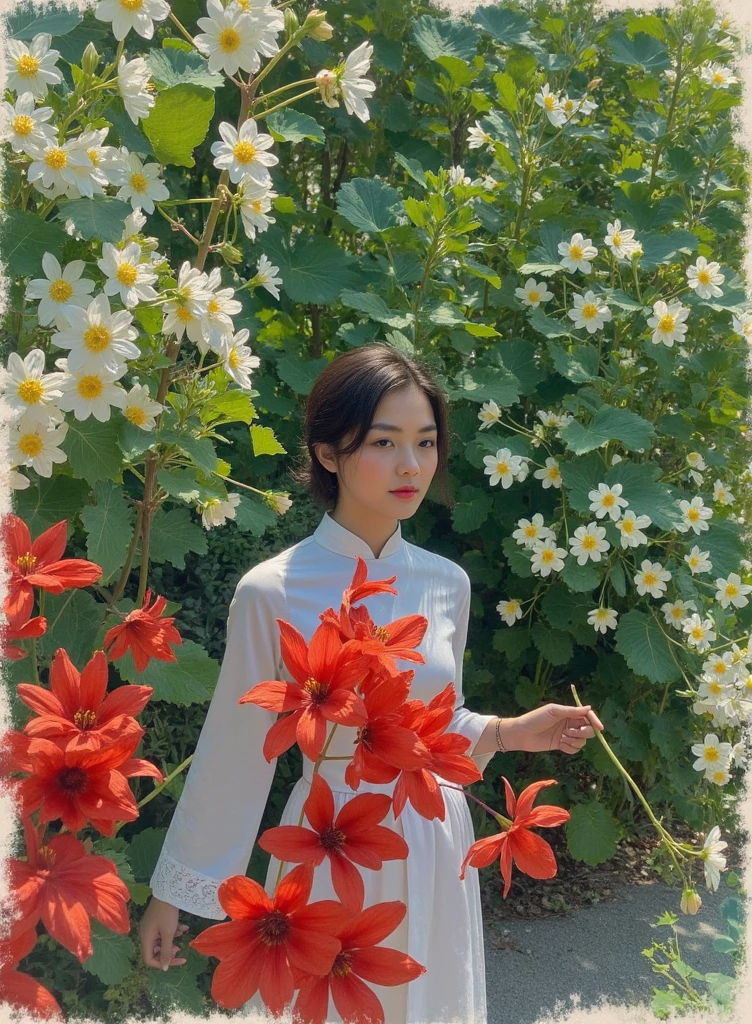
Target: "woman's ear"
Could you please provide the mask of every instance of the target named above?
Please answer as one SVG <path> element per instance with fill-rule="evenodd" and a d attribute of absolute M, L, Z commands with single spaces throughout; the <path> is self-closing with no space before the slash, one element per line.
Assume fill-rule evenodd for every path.
<path fill-rule="evenodd" d="M 322 443 L 316 443 L 313 447 L 316 456 L 323 467 L 334 474 L 337 471 L 336 464 L 330 456 L 331 451 L 330 446 Z"/>

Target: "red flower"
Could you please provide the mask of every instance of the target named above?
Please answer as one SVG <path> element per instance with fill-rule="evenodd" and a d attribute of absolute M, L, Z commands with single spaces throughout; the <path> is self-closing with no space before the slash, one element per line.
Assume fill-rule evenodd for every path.
<path fill-rule="evenodd" d="M 327 976 L 316 976 L 293 968 L 296 986 L 300 988 L 294 1010 L 304 1024 L 324 1024 L 327 1015 L 330 992 L 339 1015 L 350 1024 L 385 1024 L 383 1005 L 365 981 L 382 986 L 390 986 L 408 983 L 426 972 L 426 968 L 398 949 L 376 945 L 393 932 L 405 916 L 406 906 L 401 900 L 376 904 L 364 910 L 335 933 L 342 945 Z"/>
<path fill-rule="evenodd" d="M 210 926 L 188 944 L 197 951 L 221 959 L 212 979 L 211 995 L 220 1006 L 230 1009 L 238 1008 L 259 991 L 264 1004 L 275 1014 L 280 1014 L 292 998 L 295 989 L 291 965 L 318 975 L 328 973 L 342 944 L 333 934 L 352 917 L 352 912 L 335 901 L 323 900 L 307 905 L 313 882 L 314 869 L 312 864 L 301 864 L 291 870 L 280 882 L 272 900 L 258 883 L 246 876 L 234 875 L 220 883 L 217 894 L 220 904 L 233 920 Z"/>
<path fill-rule="evenodd" d="M 148 607 L 151 597 L 151 589 L 146 589 L 141 609 L 135 609 L 128 613 L 122 623 L 113 627 L 106 633 L 103 645 L 105 649 L 111 647 L 107 652 L 111 660 L 117 660 L 130 649 L 137 672 L 143 672 L 151 659 L 174 662 L 178 659 L 168 644 L 182 645 L 182 639 L 174 625 L 174 617 L 161 617 L 167 602 L 164 596 L 156 598 L 152 607 Z"/>
<path fill-rule="evenodd" d="M 349 618 L 353 604 L 377 593 L 389 593 L 397 595 L 398 591 L 390 585 L 397 579 L 396 575 L 384 580 L 379 581 L 366 579 L 368 568 L 367 564 L 361 556 L 356 555 L 356 566 L 351 583 L 344 591 L 339 614 L 330 608 L 319 616 L 322 622 L 330 622 L 339 627 L 345 639 L 350 636 L 349 628 Z"/>
<path fill-rule="evenodd" d="M 320 756 L 325 741 L 328 721 L 348 726 L 358 726 L 366 721 L 366 712 L 362 699 L 352 691 L 362 674 L 358 658 L 354 658 L 348 644 L 342 645 L 337 627 L 323 623 L 315 630 L 308 649 L 301 633 L 286 621 L 277 619 L 281 633 L 281 651 L 284 662 L 296 682 L 277 681 L 261 681 L 239 699 L 238 704 L 253 703 L 272 711 L 293 713 L 277 720 L 267 733 L 263 747 L 265 759 L 269 762 L 297 742 L 305 756 L 314 761 Z"/>
<path fill-rule="evenodd" d="M 557 864 L 551 847 L 543 838 L 529 831 L 532 826 L 549 827 L 561 824 L 571 817 L 566 809 L 546 805 L 531 810 L 532 804 L 541 788 L 556 784 L 556 780 L 542 780 L 529 785 L 521 794 L 517 803 L 512 787 L 504 776 L 507 812 L 513 823 L 508 829 L 499 834 L 478 840 L 470 848 L 463 862 L 460 878 L 464 880 L 467 863 L 477 867 L 489 866 L 500 854 L 500 870 L 505 883 L 502 898 L 507 897 L 511 884 L 512 862 L 516 863 L 519 869 L 531 877 L 541 879 L 554 877 L 557 872 Z"/>
<path fill-rule="evenodd" d="M 408 856 L 408 846 L 404 839 L 392 829 L 379 825 L 390 809 L 391 797 L 385 794 L 362 794 L 351 799 L 342 807 L 336 817 L 334 799 L 328 784 L 317 771 L 312 778 L 311 791 L 304 805 L 304 811 L 311 828 L 291 825 L 267 829 L 259 839 L 259 846 L 281 861 L 310 863 L 319 866 L 325 857 L 329 858 L 332 882 L 336 894 L 341 902 L 355 911 L 362 909 L 365 893 L 361 874 L 354 864 L 360 864 L 373 870 L 381 870 L 384 860 L 403 859 Z"/>
<path fill-rule="evenodd" d="M 102 568 L 95 563 L 82 559 L 61 559 L 67 541 L 67 520 L 62 520 L 45 531 L 32 543 L 29 530 L 25 521 L 10 513 L 2 523 L 2 533 L 6 549 L 6 555 L 10 568 L 9 591 L 2 606 L 9 616 L 19 616 L 28 619 L 33 607 L 33 588 L 38 587 L 55 594 L 60 593 L 67 589 L 85 587 L 97 581 L 102 576 Z"/>
<path fill-rule="evenodd" d="M 39 841 L 44 832 L 44 825 L 35 827 L 27 817 L 23 822 L 27 851 L 27 862 L 11 858 L 9 870 L 11 887 L 15 894 L 22 912 L 21 924 L 35 928 L 40 917 L 48 933 L 82 962 L 92 955 L 90 917 L 94 917 L 112 931 L 122 934 L 129 932 L 130 924 L 126 903 L 131 899 L 128 887 L 118 876 L 115 863 L 105 856 L 87 853 L 85 845 L 71 834 L 58 834 L 40 848 Z"/>
<path fill-rule="evenodd" d="M 49 991 L 35 979 L 24 973 L 16 970 L 17 964 L 33 950 L 38 936 L 34 927 L 20 927 L 16 920 L 11 925 L 10 935 L 0 940 L 0 991 L 3 1003 L 8 1003 L 15 1008 L 30 1011 L 35 1015 L 44 1017 L 63 1016 L 62 1009 Z"/>
<path fill-rule="evenodd" d="M 0 623 L 0 659 L 19 660 L 27 656 L 27 650 L 14 645 L 10 641 L 41 637 L 47 630 L 47 619 L 43 616 L 29 617 L 19 613 L 11 615 L 6 612 L 7 624 Z"/>
<path fill-rule="evenodd" d="M 154 688 L 137 685 L 123 685 L 107 694 L 108 672 L 107 658 L 102 650 L 96 651 L 80 673 L 72 663 L 64 648 L 57 649 L 50 668 L 50 690 L 30 683 L 16 684 L 19 698 L 39 716 L 26 723 L 23 731 L 31 736 L 65 740 L 68 747 L 93 749 L 103 745 L 109 745 L 129 732 L 143 732 L 133 716 L 141 712 L 152 695 Z"/>

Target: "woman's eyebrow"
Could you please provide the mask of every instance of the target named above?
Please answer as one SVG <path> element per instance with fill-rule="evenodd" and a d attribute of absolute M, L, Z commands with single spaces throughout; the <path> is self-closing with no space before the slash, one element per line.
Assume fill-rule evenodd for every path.
<path fill-rule="evenodd" d="M 373 423 L 369 429 L 380 429 L 390 431 L 402 432 L 402 428 L 398 426 L 379 422 L 380 423 Z M 435 424 L 431 424 L 418 429 L 418 433 L 420 433 L 437 430 L 437 426 Z"/>

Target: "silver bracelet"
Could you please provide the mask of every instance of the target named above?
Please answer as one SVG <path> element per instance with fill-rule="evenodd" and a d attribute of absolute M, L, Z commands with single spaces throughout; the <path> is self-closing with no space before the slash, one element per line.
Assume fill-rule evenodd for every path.
<path fill-rule="evenodd" d="M 500 727 L 502 720 L 501 718 L 497 718 L 496 727 L 496 738 L 498 750 L 503 752 L 507 752 L 501 740 L 500 733 Z"/>

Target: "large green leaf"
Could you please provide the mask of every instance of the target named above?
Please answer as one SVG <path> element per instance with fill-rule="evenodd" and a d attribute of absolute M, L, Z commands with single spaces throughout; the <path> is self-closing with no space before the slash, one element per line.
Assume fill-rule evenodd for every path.
<path fill-rule="evenodd" d="M 561 630 L 548 628 L 544 623 L 536 621 L 531 628 L 530 634 L 536 647 L 545 659 L 555 666 L 566 664 L 573 656 L 573 646 L 571 637 Z"/>
<path fill-rule="evenodd" d="M 87 500 L 89 489 L 85 481 L 61 475 L 54 475 L 50 478 L 39 477 L 26 489 L 13 491 L 14 512 L 27 523 L 33 538 L 62 519 L 72 519 L 79 511 Z"/>
<path fill-rule="evenodd" d="M 560 429 L 559 436 L 569 449 L 578 455 L 592 451 L 602 446 L 611 440 L 618 440 L 626 450 L 644 450 L 649 448 L 655 435 L 655 430 L 652 424 L 638 415 L 628 410 L 604 405 L 598 410 L 587 428 L 574 419 Z"/>
<path fill-rule="evenodd" d="M 62 226 L 56 223 L 42 220 L 39 215 L 23 210 L 6 208 L 0 221 L 0 259 L 6 264 L 5 273 L 16 279 L 27 276 L 42 277 L 42 258 L 46 251 L 60 259 L 62 246 L 71 239 Z"/>
<path fill-rule="evenodd" d="M 207 59 L 194 50 L 186 51 L 170 47 L 161 49 L 150 49 L 146 59 L 153 81 L 161 91 L 181 84 L 190 83 L 212 89 L 222 86 L 225 80 L 224 76 L 210 72 Z"/>
<path fill-rule="evenodd" d="M 307 139 L 318 145 L 323 145 L 326 140 L 324 128 L 311 116 L 288 107 L 274 112 L 265 119 L 266 126 L 276 141 L 298 143 Z"/>
<path fill-rule="evenodd" d="M 107 584 L 110 576 L 124 565 L 133 529 L 133 513 L 127 502 L 123 489 L 109 480 L 100 480 L 94 484 L 93 490 L 96 504 L 84 507 L 81 512 L 81 519 L 87 534 L 87 552 L 89 559 L 102 566 L 103 574 L 100 583 Z"/>
<path fill-rule="evenodd" d="M 528 15 L 523 11 L 512 10 L 506 7 L 494 5 L 478 7 L 472 15 L 474 21 L 493 36 L 497 41 L 505 46 L 516 44 L 527 46 L 535 41 L 529 32 L 533 25 Z"/>
<path fill-rule="evenodd" d="M 37 640 L 37 648 L 44 658 L 51 659 L 59 647 L 65 648 L 74 664 L 80 669 L 91 656 L 97 634 L 104 617 L 105 607 L 103 602 L 95 600 L 87 590 L 77 588 L 58 594 L 46 594 L 44 612 L 48 625 L 47 632 Z"/>
<path fill-rule="evenodd" d="M 190 459 L 193 465 L 207 476 L 211 475 L 217 467 L 217 455 L 213 442 L 208 438 L 198 438 L 172 430 L 167 429 L 159 431 L 157 436 L 159 441 L 175 445 L 186 457 Z"/>
<path fill-rule="evenodd" d="M 259 498 L 253 497 L 243 493 L 236 510 L 236 521 L 238 529 L 249 532 L 254 536 L 262 536 L 269 527 L 274 526 L 278 517 L 272 508 Z"/>
<path fill-rule="evenodd" d="M 84 197 L 70 200 L 58 200 L 56 217 L 64 221 L 70 219 L 84 238 L 114 243 L 119 242 L 122 236 L 126 219 L 132 211 L 131 205 L 113 197 L 97 196 L 93 198 Z"/>
<path fill-rule="evenodd" d="M 248 394 L 238 389 L 234 389 L 217 394 L 202 405 L 199 414 L 202 423 L 210 424 L 214 427 L 226 423 L 240 421 L 250 425 L 254 417 L 255 412 Z"/>
<path fill-rule="evenodd" d="M 199 554 L 207 554 L 207 540 L 206 531 L 192 516 L 191 512 L 184 508 L 177 508 L 166 511 L 160 507 L 154 515 L 151 525 L 150 533 L 149 556 L 152 561 L 159 563 L 168 563 L 178 568 L 184 568 L 186 553 L 191 552 Z"/>
<path fill-rule="evenodd" d="M 122 462 L 122 455 L 118 440 L 118 425 L 112 418 L 102 423 L 92 416 L 82 421 L 73 418 L 68 420 L 69 428 L 61 446 L 68 456 L 68 461 L 75 475 L 84 479 L 91 484 L 99 480 L 111 479 L 119 473 Z"/>
<path fill-rule="evenodd" d="M 380 233 L 397 224 L 397 216 L 404 213 L 402 199 L 396 189 L 382 181 L 371 178 L 354 178 L 344 184 L 336 194 L 337 209 L 340 214 L 361 231 L 369 233 Z"/>
<path fill-rule="evenodd" d="M 623 488 L 621 496 L 630 503 L 628 507 L 638 516 L 644 514 L 650 516 L 652 523 L 661 529 L 674 529 L 676 523 L 682 520 L 673 489 L 657 480 L 661 473 L 660 466 L 650 463 L 633 463 L 624 459 L 608 470 L 603 479 L 610 486 L 620 482 Z"/>
<path fill-rule="evenodd" d="M 340 300 L 345 306 L 356 309 L 371 319 L 399 329 L 407 327 L 412 323 L 414 318 L 412 312 L 390 309 L 381 296 L 371 292 L 356 292 L 348 289 L 341 292 Z"/>
<path fill-rule="evenodd" d="M 476 367 L 462 370 L 453 378 L 453 383 L 446 388 L 449 398 L 454 401 L 464 399 L 481 404 L 492 399 L 502 408 L 510 406 L 519 400 L 520 389 L 516 377 L 503 367 Z"/>
<path fill-rule="evenodd" d="M 129 935 L 116 933 L 105 927 L 95 918 L 91 918 L 91 938 L 93 954 L 82 962 L 84 969 L 97 977 L 106 985 L 115 985 L 124 980 L 132 972 L 135 947 L 133 940 Z"/>
<path fill-rule="evenodd" d="M 167 89 L 159 93 L 148 117 L 142 121 L 143 130 L 152 145 L 154 154 L 160 163 L 191 167 L 195 165 L 192 153 L 205 139 L 214 113 L 215 99 L 212 89 L 189 83 L 184 83 Z"/>
<path fill-rule="evenodd" d="M 583 565 L 579 565 L 575 557 L 570 554 L 564 559 L 564 565 L 558 576 L 575 592 L 590 593 L 598 586 L 603 576 L 604 571 L 603 564 L 589 561 Z"/>
<path fill-rule="evenodd" d="M 571 352 L 561 346 L 548 341 L 548 348 L 557 371 L 563 376 L 575 383 L 583 383 L 597 378 L 599 374 L 599 357 L 597 348 L 590 344 L 573 344 Z"/>
<path fill-rule="evenodd" d="M 54 37 L 63 36 L 75 28 L 83 19 L 83 13 L 75 7 L 66 7 L 53 3 L 42 6 L 38 4 L 23 3 L 17 5 L 5 19 L 7 37 L 24 41 L 30 41 L 39 33 L 48 33 Z"/>
<path fill-rule="evenodd" d="M 709 521 L 709 529 L 696 536 L 693 530 L 684 535 L 688 538 L 695 538 L 690 545 L 696 543 L 703 550 L 708 550 L 712 568 L 712 578 L 727 577 L 730 572 L 742 573 L 741 560 L 748 556 L 741 538 L 741 534 L 739 526 L 727 519 L 715 522 L 712 517 Z"/>
<path fill-rule="evenodd" d="M 308 395 L 312 389 L 314 381 L 323 368 L 329 364 L 325 356 L 315 360 L 304 360 L 296 359 L 291 356 L 286 356 L 276 362 L 278 376 L 297 393 L 303 395 Z"/>
<path fill-rule="evenodd" d="M 355 257 L 341 249 L 334 240 L 322 235 L 297 237 L 293 249 L 290 239 L 279 232 L 268 231 L 263 250 L 272 263 L 278 266 L 285 293 L 292 302 L 305 303 L 329 304 L 338 300 L 343 289 L 355 286 L 358 282 Z"/>
<path fill-rule="evenodd" d="M 413 38 L 426 57 L 432 60 L 442 56 L 457 57 L 465 61 L 471 61 L 476 54 L 479 32 L 472 26 L 456 21 L 441 19 L 426 14 L 419 17 L 413 26 Z"/>
<path fill-rule="evenodd" d="M 166 828 L 159 828 L 149 827 L 138 833 L 130 839 L 128 854 L 133 872 L 134 878 L 143 881 L 149 881 L 157 862 L 167 830 Z"/>
<path fill-rule="evenodd" d="M 151 658 L 143 673 L 136 670 L 130 651 L 115 662 L 119 674 L 127 682 L 153 687 L 152 700 L 182 705 L 207 702 L 211 699 L 220 669 L 220 664 L 209 656 L 201 646 L 190 640 L 184 638 L 181 645 L 170 645 L 177 658 L 176 663 Z"/>
<path fill-rule="evenodd" d="M 476 487 L 464 486 L 461 490 L 452 514 L 452 521 L 454 530 L 461 534 L 467 533 L 480 527 L 486 520 L 493 506 L 493 500 L 490 494 Z"/>
<path fill-rule="evenodd" d="M 269 455 L 286 454 L 286 450 L 280 442 L 274 432 L 273 428 L 268 426 L 262 426 L 257 424 L 251 426 L 250 431 L 254 456 Z"/>
<path fill-rule="evenodd" d="M 670 66 L 670 58 L 668 52 L 660 42 L 643 32 L 637 32 L 631 40 L 624 31 L 618 31 L 611 34 L 607 40 L 607 44 L 611 51 L 611 58 L 614 62 L 634 66 L 640 66 L 646 72 L 655 74 Z"/>
<path fill-rule="evenodd" d="M 597 489 L 599 483 L 606 481 L 606 469 L 602 458 L 597 453 L 593 452 L 583 457 L 569 461 L 561 460 L 559 464 L 568 503 L 576 510 L 584 515 L 591 516 L 589 491 Z"/>
<path fill-rule="evenodd" d="M 172 1017 L 177 1015 L 175 1011 L 182 1011 L 182 1015 L 206 1017 L 208 1011 L 214 1004 L 202 992 L 196 977 L 206 970 L 206 958 L 184 942 L 179 955 L 187 960 L 179 969 L 171 968 L 165 972 L 158 970 L 150 970 L 145 974 L 146 988 L 150 999 L 158 1009 Z"/>
<path fill-rule="evenodd" d="M 618 822 L 604 805 L 595 800 L 579 804 L 570 808 L 570 819 L 565 824 L 568 851 L 574 859 L 595 866 L 608 860 L 615 855 L 618 836 Z"/>
<path fill-rule="evenodd" d="M 642 269 L 653 269 L 662 264 L 678 262 L 682 262 L 682 255 L 687 255 L 696 251 L 699 245 L 697 237 L 693 233 L 683 229 L 677 229 L 665 234 L 649 231 L 640 233 L 639 239 L 643 247 L 643 253 L 639 259 L 639 264 Z"/>
<path fill-rule="evenodd" d="M 644 676 L 654 683 L 665 683 L 677 680 L 682 674 L 672 655 L 669 642 L 654 615 L 634 608 L 619 617 L 615 640 L 616 649 L 622 654 L 630 667 L 636 674 Z"/>

